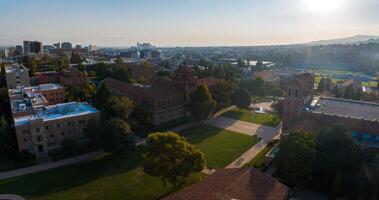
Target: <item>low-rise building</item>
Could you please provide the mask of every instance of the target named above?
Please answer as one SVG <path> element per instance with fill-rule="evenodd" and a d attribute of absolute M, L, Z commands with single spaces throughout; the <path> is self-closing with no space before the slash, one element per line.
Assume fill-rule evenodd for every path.
<path fill-rule="evenodd" d="M 23 151 L 25 150 L 37 156 L 46 156 L 49 151 L 60 148 L 63 140 L 66 137 L 74 138 L 78 143 L 84 143 L 89 141 L 85 134 L 88 122 L 89 120 L 100 120 L 100 114 L 98 110 L 86 103 L 69 102 L 69 103 L 58 104 L 49 106 L 43 106 L 33 110 L 33 114 L 30 114 L 14 117 L 15 130 L 18 143 L 18 150 Z"/>
<path fill-rule="evenodd" d="M 38 86 L 28 87 L 19 86 L 15 89 L 11 89 L 9 90 L 9 94 L 10 100 L 21 99 L 29 97 L 34 95 L 38 93 L 41 93 L 46 100 L 49 105 L 55 105 L 53 104 L 63 103 L 65 99 L 65 92 L 64 87 L 63 87 L 59 84 L 43 84 Z"/>
<path fill-rule="evenodd" d="M 54 71 L 42 72 L 37 72 L 35 76 L 37 80 L 38 84 L 59 83 L 65 86 L 83 86 L 89 83 L 88 78 L 86 73 L 85 72 L 81 72 L 77 70 L 72 70 L 70 71 L 66 71 L 58 72 Z"/>
<path fill-rule="evenodd" d="M 126 83 L 114 79 L 108 78 L 102 81 L 112 93 L 114 96 L 126 96 L 138 105 L 142 106 L 146 109 L 152 112 L 154 125 L 157 125 L 188 116 L 184 105 L 188 102 L 188 94 L 194 90 L 202 83 L 209 87 L 214 86 L 217 81 L 215 78 L 210 78 L 198 79 L 194 74 L 194 70 L 183 66 L 178 68 L 172 78 L 168 80 L 156 81 L 151 84 L 134 84 Z"/>
<path fill-rule="evenodd" d="M 303 74 L 288 82 L 285 91 L 285 98 L 283 104 L 283 125 L 284 133 L 299 130 L 311 131 L 317 133 L 321 131 L 323 127 L 330 127 L 334 125 L 342 125 L 346 127 L 352 137 L 360 144 L 368 147 L 379 148 L 379 104 L 370 102 L 358 101 L 347 99 L 335 98 L 320 96 L 313 96 L 313 91 L 311 86 L 314 82 L 314 76 L 307 74 Z"/>
<path fill-rule="evenodd" d="M 17 87 L 18 86 L 29 86 L 30 84 L 29 70 L 24 66 L 19 64 L 13 64 L 9 66 L 4 67 L 6 68 L 6 76 L 7 86 L 9 89 L 13 89 Z"/>

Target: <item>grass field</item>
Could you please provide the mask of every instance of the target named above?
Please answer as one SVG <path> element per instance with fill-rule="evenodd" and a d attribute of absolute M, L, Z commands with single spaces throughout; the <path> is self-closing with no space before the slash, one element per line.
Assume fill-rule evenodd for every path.
<path fill-rule="evenodd" d="M 141 152 L 130 152 L 121 154 L 108 156 L 76 165 L 71 165 L 43 172 L 36 173 L 29 175 L 0 181 L 0 193 L 11 193 L 18 194 L 32 200 L 64 200 L 90 199 L 92 200 L 115 199 L 155 199 L 169 192 L 169 187 L 164 188 L 159 179 L 145 174 L 140 166 L 141 162 Z"/>
<path fill-rule="evenodd" d="M 377 82 L 375 81 L 370 81 L 368 82 L 362 82 L 362 86 L 369 87 L 377 87 Z M 343 81 L 346 79 L 341 79 L 331 78 L 334 85 L 335 84 L 338 82 L 336 81 Z M 316 84 L 318 84 L 321 80 L 322 76 L 316 76 L 315 79 Z"/>
<path fill-rule="evenodd" d="M 258 142 L 259 140 L 258 138 L 226 130 L 224 130 L 214 127 L 206 125 L 201 125 L 203 126 L 192 127 L 181 132 L 182 135 L 186 137 L 189 142 L 196 145 L 205 155 L 207 162 L 208 167 L 217 168 L 223 168 L 229 164 Z"/>
<path fill-rule="evenodd" d="M 277 114 L 273 113 L 258 114 L 246 109 L 239 109 L 237 108 L 223 114 L 222 116 L 231 118 L 244 121 L 260 124 L 270 126 L 275 126 L 279 124 L 281 120 L 279 116 Z"/>
<path fill-rule="evenodd" d="M 252 166 L 256 168 L 260 168 L 264 167 L 265 163 L 265 156 L 279 141 L 280 140 L 275 140 L 271 142 L 263 149 L 263 150 L 259 152 L 257 156 L 255 156 L 252 160 L 245 164 L 245 166 Z"/>

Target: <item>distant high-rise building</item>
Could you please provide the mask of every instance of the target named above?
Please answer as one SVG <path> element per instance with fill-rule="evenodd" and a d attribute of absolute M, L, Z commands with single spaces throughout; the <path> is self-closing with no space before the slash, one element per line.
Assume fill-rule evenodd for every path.
<path fill-rule="evenodd" d="M 156 47 L 154 46 L 149 43 L 137 43 L 137 49 L 142 50 L 153 49 Z"/>
<path fill-rule="evenodd" d="M 61 43 L 59 42 L 52 45 L 57 49 L 60 49 L 61 47 Z"/>
<path fill-rule="evenodd" d="M 93 45 L 90 44 L 89 47 L 89 51 L 92 51 L 90 52 L 95 51 L 97 50 L 97 46 Z"/>
<path fill-rule="evenodd" d="M 50 53 L 51 50 L 55 48 L 53 45 L 43 45 L 43 52 L 46 54 Z"/>
<path fill-rule="evenodd" d="M 22 53 L 23 52 L 23 48 L 22 45 L 16 45 L 16 51 L 18 51 Z"/>
<path fill-rule="evenodd" d="M 39 53 L 43 53 L 43 49 L 42 42 L 34 41 L 23 41 L 24 54 L 34 53 L 38 54 Z"/>
<path fill-rule="evenodd" d="M 75 48 L 77 49 L 81 49 L 83 47 L 80 45 L 76 45 Z"/>
<path fill-rule="evenodd" d="M 61 48 L 64 49 L 72 49 L 72 43 L 68 42 L 64 42 L 61 44 Z"/>

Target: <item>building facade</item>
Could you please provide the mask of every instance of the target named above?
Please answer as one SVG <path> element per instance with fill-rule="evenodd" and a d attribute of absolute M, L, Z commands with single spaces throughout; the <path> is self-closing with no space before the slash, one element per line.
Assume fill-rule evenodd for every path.
<path fill-rule="evenodd" d="M 23 65 L 15 64 L 10 65 L 12 66 L 7 66 L 5 67 L 6 71 L 6 77 L 7 85 L 8 89 L 14 89 L 18 86 L 29 86 L 30 84 L 29 70 L 24 66 Z"/>
<path fill-rule="evenodd" d="M 38 54 L 43 53 L 43 47 L 42 42 L 34 41 L 23 41 L 23 46 L 24 54 L 27 55 L 31 53 L 33 53 Z"/>
<path fill-rule="evenodd" d="M 307 74 L 302 74 L 287 83 L 285 94 L 285 99 L 283 103 L 283 130 L 285 134 L 291 131 L 302 130 L 314 132 L 320 132 L 323 127 L 330 127 L 336 125 L 342 125 L 348 129 L 350 135 L 361 145 L 375 148 L 379 148 L 379 104 L 368 102 L 345 99 L 320 96 L 314 96 L 313 91 L 311 86 L 314 81 L 314 76 Z"/>
<path fill-rule="evenodd" d="M 61 145 L 64 138 L 68 137 L 73 138 L 79 143 L 89 142 L 86 136 L 86 131 L 87 125 L 90 120 L 100 120 L 100 112 L 86 103 L 69 102 L 69 103 L 58 104 L 50 106 L 45 106 L 42 108 L 37 110 L 32 114 L 14 117 L 15 130 L 18 143 L 18 147 L 19 151 L 27 151 L 39 157 L 47 155 L 49 151 L 61 148 Z"/>
<path fill-rule="evenodd" d="M 86 73 L 75 70 L 70 70 L 72 71 L 66 71 L 58 72 L 54 71 L 44 72 L 37 72 L 35 76 L 37 80 L 38 84 L 59 83 L 62 85 L 67 86 L 83 86 L 89 83 L 89 81 Z"/>
<path fill-rule="evenodd" d="M 187 103 L 189 93 L 196 89 L 201 83 L 208 84 L 213 84 L 214 82 L 207 79 L 199 79 L 194 75 L 194 71 L 191 69 L 183 66 L 178 68 L 173 78 L 169 80 L 157 81 L 149 85 L 133 84 L 125 83 L 114 79 L 108 78 L 102 81 L 112 93 L 114 96 L 126 96 L 138 105 L 142 106 L 153 114 L 153 121 L 155 125 L 157 125 L 188 116 L 184 105 Z"/>

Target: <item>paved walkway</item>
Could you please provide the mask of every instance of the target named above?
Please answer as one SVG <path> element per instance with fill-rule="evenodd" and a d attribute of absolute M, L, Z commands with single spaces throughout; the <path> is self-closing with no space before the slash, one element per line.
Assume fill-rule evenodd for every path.
<path fill-rule="evenodd" d="M 276 128 L 270 127 L 268 127 L 261 125 L 261 127 L 255 130 L 262 130 L 257 133 L 257 135 L 261 138 L 262 138 L 260 141 L 247 151 L 234 161 L 225 168 L 239 168 L 243 166 L 259 154 L 259 152 L 263 150 L 271 140 L 278 138 L 279 138 L 281 131 L 281 124 L 279 124 Z M 255 127 L 257 124 L 250 123 L 252 127 Z"/>
<path fill-rule="evenodd" d="M 89 153 L 66 159 L 60 160 L 56 162 L 52 162 L 33 166 L 4 172 L 0 172 L 0 180 L 2 180 L 15 177 L 29 174 L 37 172 L 55 168 L 67 165 L 72 164 L 91 159 L 103 154 L 104 153 L 103 149 L 98 151 Z"/>
<path fill-rule="evenodd" d="M 258 124 L 234 119 L 220 116 L 211 120 L 208 124 L 219 128 L 228 130 L 244 134 L 251 135 L 256 135 L 262 138 L 264 138 L 268 137 L 268 139 L 272 139 L 272 135 L 276 133 L 277 132 L 277 128 Z"/>

